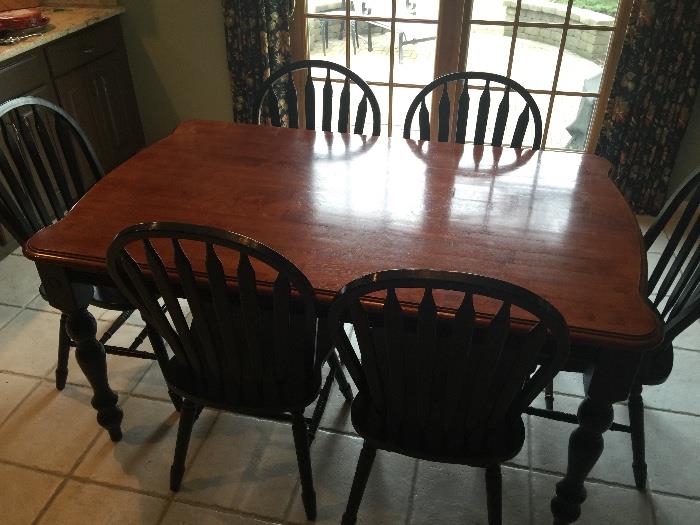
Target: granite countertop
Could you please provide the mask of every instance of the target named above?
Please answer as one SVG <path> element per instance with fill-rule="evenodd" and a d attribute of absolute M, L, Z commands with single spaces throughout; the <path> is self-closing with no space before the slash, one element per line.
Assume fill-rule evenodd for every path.
<path fill-rule="evenodd" d="M 0 45 L 0 62 L 60 38 L 109 18 L 121 14 L 125 11 L 124 7 L 95 8 L 89 7 L 47 7 L 42 9 L 42 13 L 50 19 L 49 23 L 51 28 L 42 34 L 24 39 L 15 44 L 7 45 Z"/>

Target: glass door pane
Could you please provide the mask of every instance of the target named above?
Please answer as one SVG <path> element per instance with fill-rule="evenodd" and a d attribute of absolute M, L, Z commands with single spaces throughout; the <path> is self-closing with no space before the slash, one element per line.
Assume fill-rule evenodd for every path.
<path fill-rule="evenodd" d="M 344 0 L 309 0 L 306 5 L 308 58 L 330 60 L 350 68 L 368 83 L 378 97 L 382 114 L 382 133 L 393 134 L 401 130 L 405 116 L 404 110 L 412 100 L 406 100 L 409 93 L 418 93 L 416 88 L 431 81 L 434 77 L 440 8 L 440 0 L 352 0 L 349 4 Z"/>

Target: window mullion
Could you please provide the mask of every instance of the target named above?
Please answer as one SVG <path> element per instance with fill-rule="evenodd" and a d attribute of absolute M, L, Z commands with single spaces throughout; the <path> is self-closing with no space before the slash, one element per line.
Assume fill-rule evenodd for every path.
<path fill-rule="evenodd" d="M 389 58 L 390 64 L 388 90 L 387 126 L 387 134 L 390 138 L 393 134 L 393 106 L 394 84 L 394 76 L 395 58 L 394 51 L 396 31 L 396 4 L 397 0 L 392 0 L 392 9 L 391 13 Z"/>
<path fill-rule="evenodd" d="M 552 89 L 546 114 L 546 120 L 543 129 L 542 143 L 541 145 L 542 149 L 546 149 L 546 146 L 555 96 L 555 93 L 557 89 L 560 70 L 566 43 L 566 39 L 570 20 L 571 10 L 573 6 L 573 0 L 569 0 L 566 11 L 559 50 L 556 63 Z"/>
<path fill-rule="evenodd" d="M 461 34 L 463 33 L 462 23 L 466 0 L 441 0 L 438 18 L 435 58 L 434 78 L 453 72 L 458 70 L 459 64 Z M 431 107 L 431 136 L 437 136 L 439 98 L 442 92 L 438 89 L 434 91 Z M 450 86 L 450 100 L 455 100 L 453 93 L 456 86 Z"/>

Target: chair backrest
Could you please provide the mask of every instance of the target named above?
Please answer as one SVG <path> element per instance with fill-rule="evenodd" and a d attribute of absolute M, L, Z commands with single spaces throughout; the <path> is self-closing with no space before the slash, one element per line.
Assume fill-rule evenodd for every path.
<path fill-rule="evenodd" d="M 121 291 L 142 313 L 145 319 L 168 343 L 174 354 L 174 361 L 161 353 L 157 356 L 169 384 L 200 398 L 238 408 L 282 410 L 303 407 L 315 397 L 320 383 L 320 368 L 323 361 L 322 349 L 316 349 L 316 304 L 313 289 L 304 274 L 282 255 L 254 240 L 238 234 L 201 226 L 157 222 L 132 226 L 119 233 L 108 250 L 107 261 L 110 274 Z M 192 322 L 188 321 L 178 297 L 184 298 L 192 315 Z"/>
<path fill-rule="evenodd" d="M 648 280 L 648 291 L 650 295 L 655 294 L 653 302 L 666 324 L 665 329 L 664 344 L 672 343 L 673 339 L 700 317 L 700 167 L 697 167 L 666 204 L 653 224 L 644 235 L 645 246 L 648 251 L 664 229 L 673 225 L 669 240 Z"/>
<path fill-rule="evenodd" d="M 22 97 L 0 105 L 0 221 L 20 244 L 24 244 L 34 233 L 64 216 L 67 212 L 103 174 L 103 170 L 84 133 L 74 119 L 63 110 L 50 102 L 36 97 Z"/>
<path fill-rule="evenodd" d="M 344 66 L 326 60 L 303 60 L 284 66 L 271 75 L 264 83 L 256 99 L 253 110 L 253 122 L 261 124 L 261 113 L 265 102 L 271 124 L 278 127 L 282 125 L 278 95 L 275 90 L 286 100 L 289 128 L 299 128 L 299 120 L 298 97 L 293 77 L 293 72 L 306 69 L 307 73 L 304 90 L 304 109 L 306 130 L 316 129 L 316 97 L 311 68 L 325 69 L 325 80 L 322 91 L 322 106 L 321 129 L 325 131 L 333 131 L 333 83 L 331 79 L 331 70 L 339 73 L 345 77 L 340 96 L 337 118 L 337 132 L 349 133 L 350 109 L 350 80 L 359 87 L 363 94 L 357 108 L 353 134 L 363 134 L 367 115 L 368 104 L 372 111 L 371 135 L 379 136 L 381 119 L 379 106 L 376 98 L 370 87 L 356 74 Z M 274 84 L 284 76 L 284 80 L 277 85 Z"/>
<path fill-rule="evenodd" d="M 383 435 L 373 437 L 405 447 L 420 448 L 425 443 L 433 443 L 436 450 L 462 452 L 466 449 L 480 449 L 479 439 L 500 429 L 525 409 L 556 373 L 567 356 L 569 347 L 568 329 L 560 313 L 543 299 L 523 288 L 495 279 L 463 273 L 428 270 L 389 270 L 365 276 L 347 284 L 333 302 L 329 314 L 330 335 L 359 390 L 357 399 L 363 399 L 369 404 L 368 413 Z M 511 326 L 511 307 L 518 307 L 531 316 L 532 326 L 517 333 Z M 498 310 L 490 321 L 475 312 L 475 304 L 491 298 Z M 358 359 L 344 328 L 344 323 L 352 323 L 361 355 Z M 438 312 L 446 305 L 445 290 L 452 295 L 454 316 L 447 318 Z M 396 290 L 412 294 L 413 312 L 401 304 Z M 382 306 L 378 293 L 385 294 Z"/>
<path fill-rule="evenodd" d="M 449 142 L 451 138 L 451 123 L 454 118 L 454 141 L 463 144 L 467 141 L 466 135 L 470 104 L 469 86 L 471 80 L 484 80 L 485 84 L 478 105 L 473 143 L 477 145 L 485 145 L 491 101 L 491 83 L 504 85 L 503 96 L 498 107 L 493 127 L 493 134 L 490 144 L 494 146 L 502 146 L 509 114 L 510 92 L 515 91 L 524 99 L 525 105 L 517 120 L 510 146 L 514 148 L 522 148 L 523 140 L 532 114 L 534 129 L 533 149 L 540 149 L 542 134 L 542 122 L 540 112 L 534 99 L 526 89 L 512 79 L 496 74 L 481 72 L 458 72 L 445 75 L 431 82 L 418 93 L 409 107 L 404 124 L 404 139 L 410 139 L 412 123 L 416 111 L 420 105 L 419 118 L 420 140 L 430 140 L 431 136 L 429 111 L 425 103 L 426 96 L 438 88 L 442 87 L 437 118 L 438 142 Z M 454 101 L 450 101 L 449 86 L 451 82 L 462 83 L 461 91 Z"/>

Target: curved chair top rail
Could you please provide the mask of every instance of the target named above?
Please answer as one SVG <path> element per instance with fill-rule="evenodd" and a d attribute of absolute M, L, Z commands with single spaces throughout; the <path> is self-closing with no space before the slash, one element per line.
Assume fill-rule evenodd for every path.
<path fill-rule="evenodd" d="M 107 262 L 110 275 L 122 293 L 139 308 L 147 321 L 169 344 L 175 357 L 173 362 L 160 348 L 159 360 L 169 383 L 184 392 L 222 405 L 241 407 L 279 409 L 291 406 L 305 406 L 316 395 L 325 349 L 315 344 L 317 315 L 313 288 L 304 274 L 282 255 L 249 237 L 217 229 L 189 224 L 151 222 L 129 227 L 118 234 L 108 249 Z M 259 294 L 255 270 L 250 259 L 254 259 L 272 268 L 277 274 L 269 294 Z M 225 265 L 234 262 L 226 252 L 227 248 L 240 254 L 235 269 L 235 293 L 229 283 L 232 273 L 226 273 Z M 187 300 L 193 321 L 189 323 L 177 297 Z M 141 249 L 146 263 L 139 265 L 131 254 Z M 165 247 L 158 239 L 170 241 L 171 249 Z M 158 298 L 163 300 L 169 317 L 163 310 Z"/>
<path fill-rule="evenodd" d="M 437 311 L 432 295 L 432 290 L 448 290 L 466 293 L 465 297 L 453 320 L 456 328 L 467 330 L 475 315 L 471 297 L 476 295 L 495 299 L 502 302 L 501 308 L 491 322 L 491 326 L 495 331 L 507 332 L 510 321 L 510 306 L 517 306 L 535 316 L 539 321 L 530 333 L 537 332 L 540 345 L 544 343 L 546 332 L 553 343 L 553 348 L 536 373 L 525 385 L 517 408 L 521 411 L 527 407 L 561 366 L 569 353 L 569 333 L 565 320 L 556 308 L 539 296 L 519 286 L 497 279 L 466 273 L 420 269 L 382 271 L 366 275 L 348 283 L 334 300 L 330 308 L 328 319 L 332 337 L 342 353 L 343 360 L 361 391 L 370 387 L 361 368 L 367 366 L 364 353 L 362 363 L 357 359 L 342 328 L 349 315 L 354 320 L 358 319 L 352 312 L 357 310 L 361 298 L 378 291 L 387 290 L 387 298 L 384 302 L 383 313 L 376 314 L 384 317 L 384 325 L 400 326 L 389 319 L 402 309 L 395 295 L 395 289 L 417 288 L 426 291 L 416 313 L 417 326 L 433 326 L 437 321 Z M 363 336 L 356 327 L 361 350 Z M 529 348 L 537 354 L 537 344 Z M 429 348 L 426 355 L 435 355 Z M 470 344 L 464 341 L 464 351 Z"/>
<path fill-rule="evenodd" d="M 0 219 L 17 241 L 22 244 L 37 231 L 59 219 L 82 197 L 92 184 L 81 176 L 81 166 L 88 168 L 90 176 L 95 182 L 104 176 L 104 171 L 84 132 L 74 118 L 61 108 L 46 100 L 31 96 L 14 99 L 0 105 L 0 134 L 10 158 L 0 151 L 0 178 L 6 183 L 0 186 Z"/>
<path fill-rule="evenodd" d="M 381 290 L 401 288 L 418 288 L 464 292 L 488 297 L 517 306 L 548 322 L 553 328 L 562 327 L 562 331 L 554 335 L 568 339 L 568 328 L 562 315 L 553 305 L 540 296 L 527 289 L 506 281 L 481 275 L 462 272 L 427 269 L 393 269 L 368 274 L 345 284 L 335 301 L 342 302 L 356 299 Z"/>
<path fill-rule="evenodd" d="M 253 108 L 253 122 L 260 124 L 263 102 L 267 99 L 272 125 L 281 126 L 277 97 L 271 88 L 275 82 L 283 77 L 287 77 L 285 92 L 291 128 L 298 128 L 298 113 L 297 102 L 298 98 L 291 73 L 300 70 L 307 69 L 308 73 L 304 89 L 305 105 L 306 129 L 311 130 L 315 129 L 315 89 L 313 85 L 311 74 L 311 68 L 319 68 L 326 69 L 326 77 L 323 90 L 323 104 L 322 131 L 331 131 L 332 107 L 332 83 L 330 79 L 330 70 L 334 71 L 345 76 L 345 81 L 340 99 L 340 107 L 338 115 L 338 132 L 347 133 L 349 129 L 349 110 L 350 100 L 348 79 L 352 80 L 363 92 L 363 97 L 358 107 L 354 129 L 354 134 L 363 134 L 368 103 L 371 107 L 373 120 L 372 127 L 372 136 L 380 135 L 381 115 L 380 110 L 376 97 L 368 84 L 358 75 L 344 66 L 330 61 L 322 60 L 302 60 L 284 66 L 270 75 L 263 84 L 255 100 Z"/>
<path fill-rule="evenodd" d="M 289 275 L 291 281 L 297 291 L 311 299 L 315 309 L 315 294 L 312 286 L 305 274 L 290 261 L 282 255 L 266 245 L 252 238 L 233 232 L 211 227 L 191 224 L 153 221 L 149 223 L 142 223 L 125 228 L 115 238 L 108 249 L 107 258 L 110 271 L 126 246 L 134 242 L 155 238 L 161 238 L 197 241 L 211 245 L 217 245 L 244 253 L 257 259 L 276 270 L 282 270 Z"/>
<path fill-rule="evenodd" d="M 700 317 L 700 167 L 696 167 L 667 202 L 653 224 L 643 236 L 647 252 L 673 218 L 677 218 L 676 224 L 648 280 L 648 294 L 656 294 L 653 303 L 666 323 L 663 346 L 672 343 L 673 339 Z"/>
<path fill-rule="evenodd" d="M 505 76 L 484 72 L 457 72 L 444 75 L 427 84 L 415 97 L 408 109 L 404 125 L 404 139 L 410 139 L 411 125 L 416 111 L 420 105 L 419 120 L 421 140 L 430 140 L 430 131 L 429 112 L 425 105 L 425 97 L 436 88 L 443 86 L 438 113 L 438 140 L 445 142 L 449 139 L 451 112 L 447 84 L 455 81 L 466 80 L 463 90 L 457 101 L 458 109 L 456 127 L 456 142 L 465 144 L 468 109 L 468 80 L 483 80 L 487 82 L 479 102 L 474 143 L 483 146 L 490 103 L 490 99 L 484 99 L 485 95 L 490 94 L 489 88 L 490 82 L 496 82 L 506 86 L 504 97 L 499 107 L 492 144 L 501 147 L 508 114 L 507 94 L 511 89 L 522 96 L 526 103 L 525 109 L 519 117 L 510 147 L 521 148 L 529 120 L 529 110 L 533 116 L 535 131 L 533 149 L 540 149 L 542 134 L 542 123 L 540 111 L 532 95 L 519 83 Z"/>

